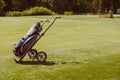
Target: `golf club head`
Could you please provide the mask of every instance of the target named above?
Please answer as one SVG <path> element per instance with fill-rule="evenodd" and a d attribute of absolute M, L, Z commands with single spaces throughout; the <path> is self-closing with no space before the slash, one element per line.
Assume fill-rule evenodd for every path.
<path fill-rule="evenodd" d="M 51 23 L 49 22 L 51 21 L 47 20 L 44 22 Z"/>
<path fill-rule="evenodd" d="M 42 23 L 44 21 L 39 21 Z"/>
<path fill-rule="evenodd" d="M 40 21 L 40 24 L 44 23 L 42 22 L 44 21 Z"/>
<path fill-rule="evenodd" d="M 60 19 L 62 17 L 58 16 L 60 17 L 56 17 Z"/>
<path fill-rule="evenodd" d="M 46 23 L 50 23 L 50 21 L 48 20 L 44 20 L 46 21 L 42 22 L 42 26 Z"/>

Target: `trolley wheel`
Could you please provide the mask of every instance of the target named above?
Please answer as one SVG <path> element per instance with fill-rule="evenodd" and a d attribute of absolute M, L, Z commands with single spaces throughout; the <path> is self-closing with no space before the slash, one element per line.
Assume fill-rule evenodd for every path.
<path fill-rule="evenodd" d="M 37 56 L 37 60 L 40 62 L 45 62 L 47 58 L 47 54 L 45 52 L 41 51 L 42 52 L 38 52 Z"/>
<path fill-rule="evenodd" d="M 28 54 L 29 58 L 32 59 L 33 62 L 36 57 L 37 55 L 37 50 L 35 49 L 31 49 L 29 53 Z"/>

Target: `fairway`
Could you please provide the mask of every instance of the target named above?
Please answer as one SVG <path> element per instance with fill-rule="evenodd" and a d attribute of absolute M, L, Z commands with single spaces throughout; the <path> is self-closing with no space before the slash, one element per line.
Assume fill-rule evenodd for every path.
<path fill-rule="evenodd" d="M 0 17 L 0 80 L 120 80 L 120 19 L 118 18 L 112 18 L 114 19 L 106 18 L 98 18 L 98 16 L 84 16 L 77 15 L 73 16 L 61 16 L 61 19 L 58 19 L 48 31 L 37 43 L 33 48 L 35 48 L 39 51 L 45 51 L 47 54 L 47 62 L 43 64 L 37 63 L 37 61 L 33 62 L 29 58 L 27 54 L 22 63 L 20 64 L 15 63 L 13 59 L 14 56 L 12 52 L 14 43 L 25 35 L 31 26 L 38 21 L 49 19 L 52 23 L 53 19 L 57 16 L 38 16 L 16 17 Z M 50 23 L 46 23 L 43 27 L 44 31 Z"/>

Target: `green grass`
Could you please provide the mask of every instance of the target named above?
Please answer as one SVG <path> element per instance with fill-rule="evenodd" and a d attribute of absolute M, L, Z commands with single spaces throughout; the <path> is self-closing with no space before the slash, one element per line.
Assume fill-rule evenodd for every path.
<path fill-rule="evenodd" d="M 51 21 L 56 17 L 54 16 L 40 16 L 18 17 L 0 17 L 0 80 L 120 80 L 120 19 L 114 18 L 115 19 L 104 18 L 100 18 L 92 16 L 81 16 L 77 15 L 79 16 L 60 16 L 63 17 L 55 22 L 55 23 L 45 35 L 44 37 L 40 39 L 36 45 L 33 47 L 35 48 L 39 51 L 43 51 L 47 52 L 48 58 L 47 57 L 47 62 L 44 64 L 40 64 L 36 62 L 31 62 L 31 61 L 26 54 L 26 57 L 22 60 L 24 61 L 20 64 L 15 63 L 13 59 L 14 56 L 12 52 L 13 48 L 13 44 L 19 39 L 25 35 L 28 30 L 32 25 L 33 24 L 38 21 L 48 19 Z M 49 24 L 47 22 L 43 28 L 45 29 Z"/>

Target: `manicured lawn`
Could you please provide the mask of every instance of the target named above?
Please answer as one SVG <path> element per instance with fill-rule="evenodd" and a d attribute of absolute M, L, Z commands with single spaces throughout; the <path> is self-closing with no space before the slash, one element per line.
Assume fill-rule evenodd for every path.
<path fill-rule="evenodd" d="M 13 59 L 14 56 L 12 52 L 14 43 L 18 40 L 23 37 L 32 25 L 33 24 L 38 21 L 43 20 L 49 19 L 52 23 L 52 20 L 56 17 L 54 16 L 40 16 L 18 17 L 0 17 L 0 80 L 120 80 L 120 19 L 118 18 L 111 19 L 107 18 L 99 18 L 96 16 L 82 16 L 76 15 L 78 16 L 61 16 L 62 18 L 56 21 L 54 25 L 48 30 L 44 37 L 42 37 L 34 47 L 35 48 L 39 51 L 44 51 L 46 52 L 48 56 L 47 61 L 46 63 L 42 64 L 37 63 L 37 61 L 33 62 L 29 59 L 27 55 L 26 56 L 23 60 L 24 61 L 20 64 L 15 63 Z M 50 23 L 46 23 L 43 27 L 45 29 L 49 24 Z"/>

